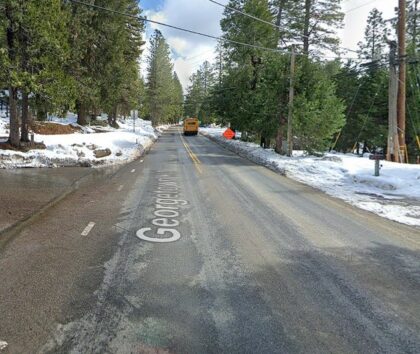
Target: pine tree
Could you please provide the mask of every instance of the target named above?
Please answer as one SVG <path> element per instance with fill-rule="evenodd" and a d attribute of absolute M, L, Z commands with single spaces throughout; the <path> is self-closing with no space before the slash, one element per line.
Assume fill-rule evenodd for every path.
<path fill-rule="evenodd" d="M 173 87 L 173 66 L 170 59 L 170 54 L 169 47 L 160 31 L 156 30 L 155 31 L 150 40 L 150 53 L 147 59 L 148 63 L 147 72 L 147 82 L 146 86 L 147 90 L 147 100 L 148 110 L 153 125 L 169 122 L 171 114 L 171 99 Z"/>
<path fill-rule="evenodd" d="M 420 46 L 419 23 L 420 14 L 419 16 L 420 7 L 419 0 L 408 0 L 407 3 L 408 16 L 407 21 L 407 31 L 408 47 L 408 51 L 414 54 L 417 53 Z"/>
<path fill-rule="evenodd" d="M 311 46 L 322 50 L 327 49 L 337 53 L 339 41 L 335 30 L 343 27 L 343 23 L 344 15 L 341 11 L 340 4 L 341 0 L 331 0 L 327 1 L 315 0 L 305 0 L 304 12 L 305 16 L 303 26 L 303 53 L 308 55 L 310 47 Z"/>
<path fill-rule="evenodd" d="M 73 3 L 67 4 L 70 15 L 68 28 L 69 36 L 69 42 L 71 49 L 71 57 L 67 68 L 69 77 L 72 77 L 76 85 L 76 95 L 75 104 L 78 116 L 77 123 L 81 125 L 86 125 L 90 108 L 99 105 L 100 89 L 98 83 L 100 79 L 100 59 L 102 54 L 100 50 L 101 38 L 100 34 L 102 26 L 105 26 L 109 15 L 103 13 L 99 14 L 97 10 L 87 6 Z M 95 21 L 95 17 L 100 17 L 96 20 Z"/>
<path fill-rule="evenodd" d="M 233 127 L 245 131 L 254 131 L 253 121 L 264 121 L 264 115 L 254 109 L 259 104 L 257 101 L 259 96 L 256 92 L 260 89 L 261 79 L 261 72 L 264 65 L 264 59 L 268 52 L 255 48 L 246 47 L 229 43 L 224 43 L 225 55 L 225 70 L 226 76 L 222 85 L 218 84 L 222 93 L 214 98 L 219 105 L 218 110 L 228 116 Z M 221 27 L 226 38 L 233 40 L 270 48 L 276 48 L 278 36 L 273 26 L 259 22 L 227 9 L 224 17 L 221 21 Z M 250 0 L 242 1 L 235 0 L 229 3 L 230 7 L 240 8 L 245 12 L 268 22 L 274 23 L 274 18 L 267 1 Z"/>
<path fill-rule="evenodd" d="M 99 42 L 99 50 L 102 55 L 98 64 L 101 73 L 98 84 L 100 85 L 100 100 L 99 105 L 101 109 L 108 114 L 108 121 L 111 126 L 117 127 L 116 121 L 119 110 L 124 110 L 125 114 L 132 109 L 138 109 L 139 102 L 138 97 L 140 83 L 138 62 L 141 52 L 141 47 L 144 43 L 142 39 L 143 27 L 143 22 L 137 19 L 140 15 L 140 10 L 135 0 L 126 0 L 122 1 L 116 1 L 113 6 L 115 10 L 120 12 L 129 13 L 132 17 L 124 16 L 116 16 L 110 13 L 109 18 L 99 20 L 106 22 L 101 27 L 103 40 Z"/>
<path fill-rule="evenodd" d="M 323 151 L 330 145 L 333 137 L 343 126 L 345 122 L 344 110 L 345 108 L 343 103 L 336 95 L 336 88 L 333 82 L 328 78 L 327 73 L 323 64 L 315 63 L 308 60 L 304 60 L 298 73 L 296 88 L 296 96 L 294 106 L 294 133 L 298 138 L 300 147 L 308 152 Z"/>
<path fill-rule="evenodd" d="M 382 16 L 382 13 L 375 8 L 370 11 L 367 21 L 367 25 L 365 31 L 364 37 L 364 42 L 359 42 L 358 44 L 360 49 L 359 52 L 359 57 L 364 59 L 373 60 L 379 60 L 383 59 L 383 55 L 387 46 L 386 40 L 390 33 L 390 32 Z"/>
<path fill-rule="evenodd" d="M 184 102 L 183 89 L 181 83 L 176 72 L 174 72 L 173 75 L 172 85 L 171 110 L 170 122 L 172 123 L 176 123 L 180 121 L 183 115 L 184 109 L 183 104 L 184 106 Z"/>
<path fill-rule="evenodd" d="M 280 26 L 279 33 L 280 41 L 284 44 L 300 44 L 302 51 L 306 56 L 311 52 L 317 55 L 326 50 L 338 52 L 339 39 L 335 30 L 342 28 L 344 16 L 340 6 L 341 0 L 272 0 L 273 11 L 277 14 L 276 24 Z"/>
<path fill-rule="evenodd" d="M 190 78 L 191 83 L 187 90 L 187 93 L 185 105 L 185 109 L 187 116 L 193 117 L 197 117 L 202 123 L 207 124 L 212 122 L 213 118 L 211 103 L 211 93 L 210 93 L 216 82 L 215 74 L 211 65 L 208 61 L 205 61 L 195 73 Z"/>
<path fill-rule="evenodd" d="M 290 63 L 290 55 L 271 52 L 225 43 L 224 70 L 212 97 L 212 107 L 223 122 L 229 121 L 233 127 L 243 131 L 243 137 L 255 140 L 259 138 L 264 147 L 270 146 L 270 139 L 276 138 L 276 151 L 281 152 L 287 122 Z M 295 131 L 301 146 L 309 151 L 321 150 L 330 144 L 332 137 L 344 124 L 344 106 L 335 93 L 336 87 L 328 75 L 332 68 L 315 62 L 306 56 L 302 56 L 297 62 L 296 98 L 294 111 L 295 119 Z M 303 11 L 302 5 L 309 5 L 309 21 L 306 25 L 313 26 L 306 37 L 310 39 L 314 32 L 317 39 L 306 41 L 304 50 L 309 54 L 310 48 L 331 48 L 338 43 L 334 33 L 321 27 L 341 22 L 342 18 L 337 1 L 302 1 L 293 3 L 287 1 L 273 2 L 272 5 L 278 5 L 282 14 L 277 14 L 277 23 L 281 23 L 285 14 L 294 16 L 292 20 L 286 19 L 291 29 L 300 34 L 305 31 L 305 22 L 302 15 Z M 296 39 L 278 31 L 272 26 L 251 20 L 228 9 L 220 23 L 225 37 L 231 39 L 273 48 L 277 47 L 279 37 L 295 43 Z M 274 17 L 266 1 L 232 1 L 230 5 L 267 21 L 274 23 Z M 318 23 L 311 23 L 314 12 L 325 10 Z"/>
<path fill-rule="evenodd" d="M 359 70 L 350 62 L 341 69 L 334 79 L 337 86 L 337 94 L 344 102 L 346 106 L 346 122 L 337 141 L 337 149 L 341 151 L 350 151 L 359 143 L 364 143 L 365 148 L 385 147 L 386 143 L 388 123 L 387 121 L 388 77 L 387 69 L 375 67 L 370 68 L 363 72 Z"/>
<path fill-rule="evenodd" d="M 57 0 L 26 1 L 4 0 L 3 5 L 3 10 L 0 17 L 2 52 L 2 79 L 7 85 L 9 89 L 10 119 L 10 143 L 14 146 L 20 146 L 20 140 L 24 142 L 28 141 L 29 107 L 29 95 L 44 96 L 49 95 L 49 100 L 53 106 L 62 104 L 63 98 L 69 95 L 69 84 L 62 70 L 63 65 L 66 61 L 67 47 L 65 32 L 65 23 L 66 15 L 61 6 L 61 1 Z M 17 106 L 18 92 L 22 95 L 22 120 L 21 135 L 19 140 L 19 121 Z"/>

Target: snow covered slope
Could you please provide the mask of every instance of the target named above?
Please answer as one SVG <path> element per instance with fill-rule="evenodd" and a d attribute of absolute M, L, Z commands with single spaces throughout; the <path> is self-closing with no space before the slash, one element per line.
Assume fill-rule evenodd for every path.
<path fill-rule="evenodd" d="M 26 153 L 10 150 L 0 150 L 0 168 L 33 167 L 83 166 L 92 166 L 116 164 L 128 162 L 140 156 L 145 149 L 149 148 L 158 137 L 159 132 L 154 129 L 149 121 L 137 119 L 135 123 L 135 133 L 133 129 L 133 121 L 130 119 L 126 121 L 119 121 L 120 129 L 98 127 L 95 132 L 94 127 L 79 127 L 81 131 L 71 134 L 49 135 L 35 134 L 35 142 L 43 142 L 46 146 L 46 150 L 32 150 Z M 8 120 L 4 117 L 0 117 L 0 137 L 8 137 Z M 77 125 L 73 115 L 65 119 L 53 119 L 53 123 Z M 98 157 L 101 152 L 109 156 Z M 164 126 L 160 130 L 168 127 Z"/>

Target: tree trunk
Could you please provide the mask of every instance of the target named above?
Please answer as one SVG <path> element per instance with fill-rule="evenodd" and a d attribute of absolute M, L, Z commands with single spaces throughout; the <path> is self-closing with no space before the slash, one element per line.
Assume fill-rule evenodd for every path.
<path fill-rule="evenodd" d="M 83 126 L 87 125 L 87 112 L 86 105 L 83 103 L 79 101 L 78 100 L 76 104 L 77 108 L 77 114 L 78 112 L 77 122 L 78 124 Z"/>
<path fill-rule="evenodd" d="M 310 13 L 312 2 L 312 0 L 305 0 L 305 16 L 304 20 L 303 39 L 303 54 L 308 56 L 309 52 L 309 35 L 310 17 Z"/>
<path fill-rule="evenodd" d="M 362 154 L 364 154 L 368 152 L 367 143 L 366 139 L 363 144 L 363 147 Z"/>
<path fill-rule="evenodd" d="M 15 147 L 19 147 L 20 144 L 19 139 L 19 123 L 17 107 L 17 89 L 9 85 L 9 100 L 10 120 L 10 124 L 9 143 Z M 7 42 L 8 56 L 11 64 L 16 65 L 15 58 L 16 60 L 15 36 L 13 11 L 10 3 L 6 3 L 5 12 L 6 17 L 8 20 L 9 24 L 6 31 Z"/>
<path fill-rule="evenodd" d="M 112 127 L 117 128 L 119 127 L 116 120 L 117 118 L 117 107 L 115 107 L 112 111 L 112 113 L 108 115 L 108 124 Z"/>
<path fill-rule="evenodd" d="M 276 26 L 278 27 L 277 31 L 278 31 L 279 38 L 278 45 L 280 48 L 280 42 L 284 42 L 283 33 L 285 33 L 280 30 L 282 18 L 285 2 L 285 0 L 280 0 L 279 3 L 278 7 L 278 11 L 276 19 Z"/>
<path fill-rule="evenodd" d="M 19 122 L 17 104 L 17 89 L 13 87 L 9 87 L 9 99 L 10 121 L 10 125 L 9 142 L 12 146 L 16 147 L 20 147 L 19 130 Z"/>
<path fill-rule="evenodd" d="M 283 139 L 285 130 L 286 122 L 287 122 L 286 119 L 282 116 L 280 116 L 279 121 L 279 126 L 277 130 L 277 134 L 275 138 L 275 152 L 279 154 L 284 154 L 286 153 L 284 149 L 283 148 Z"/>
<path fill-rule="evenodd" d="M 284 126 L 279 126 L 277 130 L 277 134 L 275 138 L 276 144 L 275 148 L 275 152 L 279 154 L 282 154 L 282 148 L 283 138 Z"/>
<path fill-rule="evenodd" d="M 247 131 L 243 131 L 241 135 L 241 139 L 240 140 L 244 141 L 248 141 L 248 133 Z"/>
<path fill-rule="evenodd" d="M 22 92 L 22 110 L 21 131 L 21 141 L 24 142 L 29 142 L 29 104 L 28 93 L 26 92 Z"/>

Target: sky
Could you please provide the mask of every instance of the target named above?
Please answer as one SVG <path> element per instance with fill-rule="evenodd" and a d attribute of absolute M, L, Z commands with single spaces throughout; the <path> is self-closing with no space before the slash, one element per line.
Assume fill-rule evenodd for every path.
<path fill-rule="evenodd" d="M 219 24 L 224 9 L 208 0 L 140 0 L 140 6 L 143 10 L 143 14 L 151 19 L 216 36 L 220 36 L 221 32 Z M 159 29 L 168 41 L 171 49 L 174 68 L 178 75 L 185 90 L 188 85 L 190 75 L 197 70 L 202 62 L 206 60 L 213 61 L 214 57 L 215 40 L 148 23 L 146 31 L 146 39 L 150 36 L 154 29 Z M 342 9 L 345 14 L 344 28 L 338 32 L 341 42 L 341 47 L 357 50 L 357 43 L 363 39 L 366 20 L 370 11 L 375 7 L 382 12 L 385 19 L 394 17 L 394 9 L 398 4 L 398 0 L 342 0 Z M 145 75 L 145 59 L 148 52 L 146 47 L 142 61 L 142 71 Z M 229 0 L 217 0 L 221 3 L 227 4 Z M 355 56 L 350 52 L 348 56 Z"/>

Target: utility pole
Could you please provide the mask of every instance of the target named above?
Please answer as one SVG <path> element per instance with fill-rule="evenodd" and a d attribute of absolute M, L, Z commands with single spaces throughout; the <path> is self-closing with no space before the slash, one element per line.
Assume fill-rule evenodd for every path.
<path fill-rule="evenodd" d="M 294 45 L 292 45 L 291 52 L 291 56 L 290 79 L 289 99 L 288 114 L 288 119 L 287 142 L 287 148 L 288 146 L 287 154 L 288 156 L 292 156 L 293 152 L 293 132 L 292 128 L 293 120 L 293 112 L 294 90 L 294 86 L 295 64 L 295 57 L 296 59 L 295 49 Z"/>
<path fill-rule="evenodd" d="M 405 34 L 406 28 L 406 0 L 399 0 L 398 25 L 398 48 L 399 70 L 398 92 L 397 111 L 398 123 L 399 149 L 398 153 L 400 157 L 398 162 L 406 162 L 407 154 L 406 146 L 405 142 L 406 98 L 406 38 Z"/>
<path fill-rule="evenodd" d="M 389 68 L 390 72 L 389 76 L 388 115 L 388 136 L 387 153 L 386 157 L 388 161 L 392 161 L 399 162 L 399 140 L 398 133 L 397 110 L 397 102 L 398 82 L 396 66 L 395 55 L 396 55 L 397 43 L 394 41 L 387 41 L 390 47 L 389 56 Z"/>

